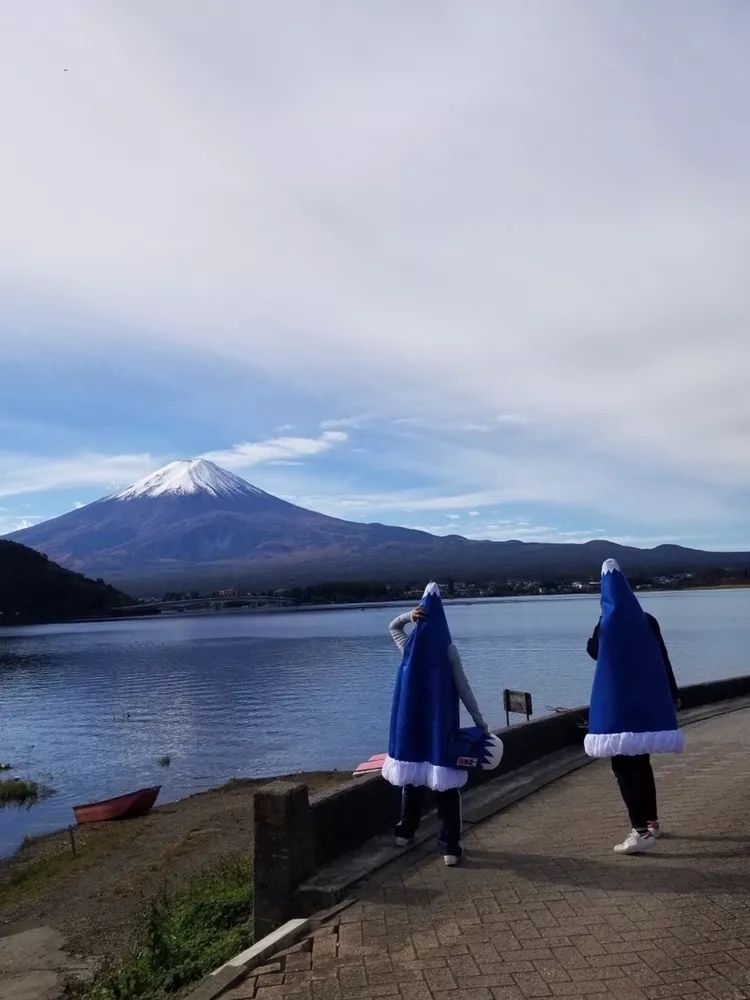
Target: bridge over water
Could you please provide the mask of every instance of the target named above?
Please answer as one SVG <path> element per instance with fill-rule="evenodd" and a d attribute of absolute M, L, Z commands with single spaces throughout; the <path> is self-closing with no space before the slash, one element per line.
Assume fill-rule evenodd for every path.
<path fill-rule="evenodd" d="M 204 609 L 219 610 L 229 607 L 234 607 L 239 610 L 250 608 L 255 609 L 263 607 L 276 608 L 295 606 L 298 602 L 290 598 L 278 597 L 220 597 L 216 596 L 144 603 L 123 607 L 119 610 L 123 612 L 140 610 L 145 613 L 158 611 L 179 612 Z"/>

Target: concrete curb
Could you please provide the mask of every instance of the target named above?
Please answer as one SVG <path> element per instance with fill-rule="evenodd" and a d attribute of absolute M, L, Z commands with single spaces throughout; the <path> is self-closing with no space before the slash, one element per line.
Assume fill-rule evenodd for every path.
<path fill-rule="evenodd" d="M 281 950 L 293 944 L 310 930 L 312 925 L 310 920 L 298 918 L 289 921 L 232 959 L 211 974 L 215 976 L 220 974 L 224 969 L 241 967 L 246 969 L 264 962 L 266 958 L 276 951 Z"/>
<path fill-rule="evenodd" d="M 300 943 L 301 938 L 311 939 L 342 912 L 357 901 L 353 897 L 340 902 L 334 907 L 311 918 L 296 918 L 289 921 L 244 951 L 234 957 L 205 978 L 184 1000 L 216 1000 L 228 990 L 242 982 L 253 971 L 278 972 L 276 968 L 266 967 L 272 959 L 280 969 L 285 955 L 304 948 L 304 941 Z"/>
<path fill-rule="evenodd" d="M 308 919 L 293 919 L 233 958 L 212 973 L 192 992 L 188 996 L 185 1000 L 213 1000 L 245 978 L 248 972 L 261 965 L 273 954 L 291 946 L 312 929 L 313 923 Z"/>

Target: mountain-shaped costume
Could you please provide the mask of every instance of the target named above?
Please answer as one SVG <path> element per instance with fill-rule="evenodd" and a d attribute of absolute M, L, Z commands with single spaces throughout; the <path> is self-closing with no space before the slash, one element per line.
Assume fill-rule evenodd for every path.
<path fill-rule="evenodd" d="M 479 726 L 460 730 L 460 703 L 449 652 L 452 642 L 438 585 L 430 582 L 419 605 L 425 610 L 426 618 L 419 620 L 406 641 L 393 695 L 388 754 L 382 768 L 383 777 L 397 787 L 422 786 L 438 791 L 464 787 L 471 769 L 492 769 L 499 765 L 502 755 L 502 742 Z"/>
<path fill-rule="evenodd" d="M 633 827 L 632 833 L 614 850 L 626 854 L 640 853 L 652 848 L 660 835 L 655 781 L 649 754 L 682 753 L 685 738 L 678 726 L 675 701 L 677 693 L 672 670 L 657 621 L 646 615 L 616 561 L 608 558 L 603 564 L 601 582 L 601 620 L 589 644 L 589 653 L 596 646 L 596 666 L 590 702 L 588 732 L 584 741 L 585 752 L 592 757 L 609 758 Z"/>
<path fill-rule="evenodd" d="M 644 754 L 681 753 L 684 747 L 684 736 L 678 726 L 668 675 L 658 641 L 640 604 L 616 561 L 610 558 L 602 565 L 601 600 L 602 616 L 599 628 L 599 647 L 590 703 L 588 731 L 584 744 L 586 753 L 592 757 L 632 756 Z"/>
<path fill-rule="evenodd" d="M 403 652 L 393 694 L 388 753 L 382 768 L 382 777 L 403 790 L 401 820 L 396 831 L 397 840 L 404 845 L 413 839 L 420 822 L 424 800 L 424 790 L 428 788 L 437 793 L 440 827 L 439 844 L 448 864 L 456 863 L 461 854 L 460 788 L 467 782 L 468 770 L 497 768 L 502 756 L 502 742 L 487 731 L 465 677 L 457 650 L 453 644 L 445 615 L 438 585 L 432 581 L 426 588 L 420 603 L 424 617 L 401 616 L 391 624 L 391 634 Z M 462 697 L 478 725 L 470 729 L 460 730 L 460 701 Z M 415 627 L 407 639 L 403 637 L 402 623 L 413 620 Z"/>

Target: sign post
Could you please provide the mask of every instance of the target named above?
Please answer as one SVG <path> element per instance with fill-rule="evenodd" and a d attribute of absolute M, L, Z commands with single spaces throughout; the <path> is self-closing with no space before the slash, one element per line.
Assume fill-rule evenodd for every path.
<path fill-rule="evenodd" d="M 525 714 L 527 722 L 532 714 L 532 698 L 530 693 L 505 689 L 503 693 L 504 709 L 506 713 L 506 725 L 509 726 L 509 714 L 512 712 L 516 714 Z"/>

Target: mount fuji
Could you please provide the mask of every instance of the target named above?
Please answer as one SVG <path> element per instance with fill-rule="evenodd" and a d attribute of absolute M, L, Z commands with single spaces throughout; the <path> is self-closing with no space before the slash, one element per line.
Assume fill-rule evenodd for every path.
<path fill-rule="evenodd" d="M 14 533 L 8 537 L 39 551 L 69 569 L 115 582 L 132 593 L 153 592 L 158 589 L 205 589 L 214 587 L 300 584 L 352 579 L 415 579 L 443 576 L 469 579 L 523 577 L 539 574 L 597 574 L 603 558 L 616 558 L 631 571 L 676 572 L 710 566 L 749 566 L 748 554 L 712 554 L 668 545 L 644 551 L 599 541 L 581 545 L 476 541 L 457 536 L 436 536 L 417 530 L 374 523 L 355 523 L 314 512 L 276 498 L 205 459 L 173 462 L 120 492 L 43 523 Z"/>
<path fill-rule="evenodd" d="M 37 550 L 70 569 L 111 580 L 135 582 L 134 592 L 156 579 L 183 586 L 229 581 L 253 583 L 292 577 L 318 579 L 322 567 L 365 572 L 381 561 L 395 566 L 406 552 L 451 546 L 451 541 L 408 529 L 375 524 L 358 524 L 310 511 L 270 495 L 206 459 L 172 462 L 122 491 L 38 525 L 15 532 L 8 537 Z M 462 548 L 476 543 L 455 539 Z"/>

